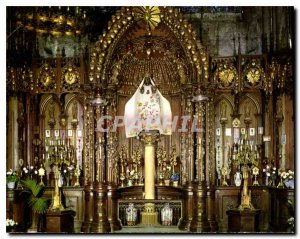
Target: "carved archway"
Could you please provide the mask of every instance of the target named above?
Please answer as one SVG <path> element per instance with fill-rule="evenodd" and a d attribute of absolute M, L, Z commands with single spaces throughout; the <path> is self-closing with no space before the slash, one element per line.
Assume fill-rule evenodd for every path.
<path fill-rule="evenodd" d="M 208 59 L 207 55 L 199 41 L 196 41 L 196 34 L 191 25 L 183 16 L 178 9 L 170 7 L 124 7 L 116 13 L 109 22 L 107 28 L 100 37 L 95 46 L 95 51 L 91 54 L 89 82 L 107 85 L 117 85 L 122 82 L 122 84 L 132 76 L 134 80 L 130 83 L 134 86 L 136 84 L 135 79 L 139 79 L 140 75 L 144 73 L 143 71 L 150 71 L 149 73 L 155 74 L 158 83 L 162 81 L 169 82 L 175 85 L 186 84 L 195 84 L 199 85 L 202 81 L 208 79 Z M 152 19 L 156 20 L 156 24 L 149 28 L 149 23 Z M 161 74 L 163 68 L 167 73 Z M 141 63 L 145 67 L 141 69 Z M 185 61 L 179 62 L 181 58 Z M 135 73 L 128 73 L 129 70 Z M 136 71 L 137 67 L 141 70 Z M 136 65 L 138 61 L 140 65 Z"/>

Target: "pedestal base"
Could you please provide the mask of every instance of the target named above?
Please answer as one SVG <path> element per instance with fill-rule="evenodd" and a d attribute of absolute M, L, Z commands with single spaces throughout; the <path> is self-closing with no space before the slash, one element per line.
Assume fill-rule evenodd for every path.
<path fill-rule="evenodd" d="M 253 210 L 241 210 L 235 209 L 233 210 L 229 210 L 225 213 L 228 215 L 228 232 L 259 232 L 259 215 L 261 210 L 257 209 Z"/>
<path fill-rule="evenodd" d="M 70 233 L 74 232 L 74 220 L 75 212 L 72 210 L 61 210 L 63 211 L 58 210 L 56 211 L 48 211 L 46 214 L 46 232 L 55 233 L 66 232 Z"/>
<path fill-rule="evenodd" d="M 156 212 L 141 212 L 141 224 L 144 226 L 154 226 L 158 225 L 158 213 Z"/>

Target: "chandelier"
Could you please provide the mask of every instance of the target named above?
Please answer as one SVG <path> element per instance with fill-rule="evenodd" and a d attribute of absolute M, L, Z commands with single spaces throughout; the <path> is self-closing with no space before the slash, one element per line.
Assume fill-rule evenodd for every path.
<path fill-rule="evenodd" d="M 82 34 L 85 22 L 87 22 L 87 10 L 81 7 L 69 7 L 71 6 L 63 7 L 52 7 L 33 7 L 19 8 L 16 12 L 16 21 L 17 27 L 22 28 L 27 31 L 34 31 L 39 34 L 49 34 L 56 37 L 65 35 L 70 36 L 78 35 Z"/>

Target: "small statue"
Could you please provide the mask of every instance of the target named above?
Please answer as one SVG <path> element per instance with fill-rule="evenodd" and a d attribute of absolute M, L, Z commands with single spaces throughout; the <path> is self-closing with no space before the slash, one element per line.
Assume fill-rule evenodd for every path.
<path fill-rule="evenodd" d="M 220 117 L 222 118 L 226 118 L 227 116 L 227 106 L 225 102 L 221 102 L 220 107 Z"/>
<path fill-rule="evenodd" d="M 55 110 L 54 102 L 55 101 L 51 100 L 48 111 L 49 115 L 50 120 L 51 119 L 54 119 L 55 117 L 54 118 Z"/>
<path fill-rule="evenodd" d="M 76 119 L 77 121 L 78 108 L 77 103 L 75 100 L 73 103 L 72 111 L 72 115 L 73 119 Z"/>
<path fill-rule="evenodd" d="M 245 107 L 245 118 L 250 118 L 251 111 L 250 107 L 250 103 L 251 102 L 247 101 Z"/>

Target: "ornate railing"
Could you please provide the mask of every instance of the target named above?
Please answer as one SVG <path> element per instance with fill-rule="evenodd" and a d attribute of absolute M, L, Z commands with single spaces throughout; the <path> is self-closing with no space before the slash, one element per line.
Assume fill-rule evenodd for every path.
<path fill-rule="evenodd" d="M 170 226 L 177 226 L 180 219 L 182 215 L 182 201 L 180 200 L 118 200 L 118 216 L 121 222 L 123 227 L 129 226 L 133 226 L 133 225 L 137 226 L 141 225 L 141 214 L 144 210 L 144 207 L 146 203 L 153 203 L 155 208 L 155 212 L 157 212 L 158 216 L 158 225 L 156 226 L 161 226 L 163 225 L 161 212 L 165 204 L 168 203 L 173 212 L 173 214 L 172 221 Z M 126 210 L 129 206 L 130 203 L 134 204 L 134 208 L 135 208 L 137 213 L 137 217 L 134 224 L 131 223 L 129 224 L 126 219 Z"/>

